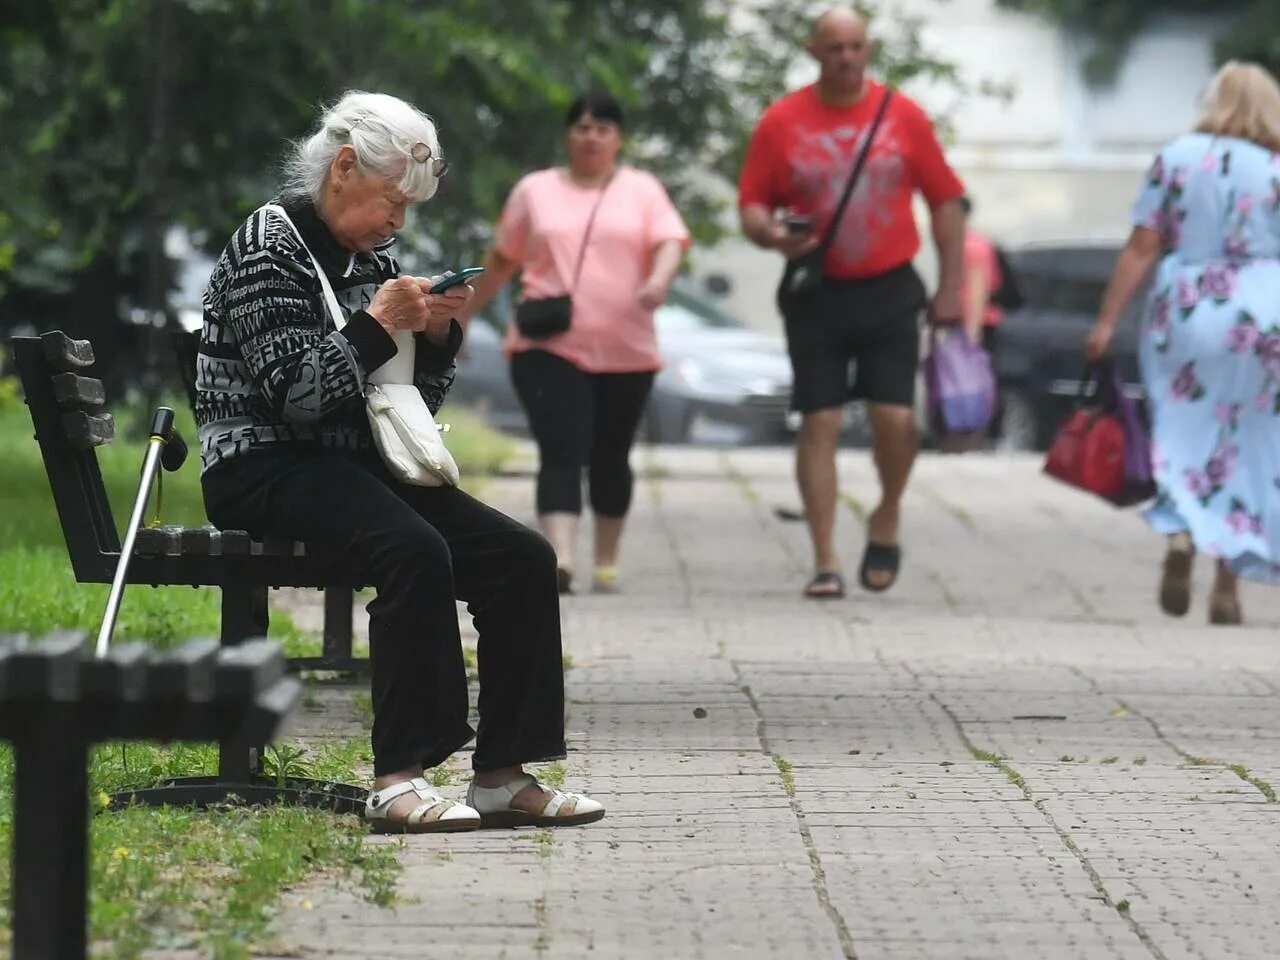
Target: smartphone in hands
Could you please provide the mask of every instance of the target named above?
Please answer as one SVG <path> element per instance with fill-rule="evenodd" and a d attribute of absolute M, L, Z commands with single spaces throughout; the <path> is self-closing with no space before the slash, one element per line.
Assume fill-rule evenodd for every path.
<path fill-rule="evenodd" d="M 802 236 L 807 235 L 813 231 L 813 223 L 812 219 L 809 215 L 797 213 L 788 213 L 783 222 L 787 232 L 790 236 Z"/>
<path fill-rule="evenodd" d="M 485 268 L 478 266 L 473 266 L 460 269 L 447 275 L 434 284 L 430 292 L 434 294 L 442 293 L 453 287 L 466 282 L 470 279 L 485 272 Z"/>

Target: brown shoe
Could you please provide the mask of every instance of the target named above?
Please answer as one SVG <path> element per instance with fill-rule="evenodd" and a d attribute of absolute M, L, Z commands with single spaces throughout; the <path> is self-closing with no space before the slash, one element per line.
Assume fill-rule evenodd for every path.
<path fill-rule="evenodd" d="M 1172 537 L 1164 559 L 1159 591 L 1159 601 L 1161 609 L 1171 616 L 1180 617 L 1185 615 L 1190 607 L 1191 582 L 1194 557 L 1194 548 L 1191 544 L 1189 538 Z"/>
<path fill-rule="evenodd" d="M 1243 624 L 1242 607 L 1237 596 L 1230 594 L 1215 592 L 1210 595 L 1209 612 L 1209 623 L 1215 625 L 1239 625 Z"/>

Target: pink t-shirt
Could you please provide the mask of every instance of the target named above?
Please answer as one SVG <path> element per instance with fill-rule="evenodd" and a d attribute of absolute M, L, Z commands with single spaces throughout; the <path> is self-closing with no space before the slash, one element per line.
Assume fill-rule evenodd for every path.
<path fill-rule="evenodd" d="M 619 166 L 600 204 L 586 249 L 579 281 L 573 293 L 573 319 L 568 331 L 536 342 L 520 336 L 513 322 L 509 326 L 504 351 L 509 354 L 537 348 L 551 352 L 592 373 L 649 371 L 661 368 L 652 312 L 638 302 L 639 290 L 649 275 L 655 248 L 664 241 L 677 240 L 687 249 L 691 236 L 660 182 L 648 172 Z M 569 294 L 580 248 L 593 205 L 601 194 L 600 188 L 577 187 L 560 168 L 550 168 L 528 174 L 517 183 L 506 202 L 497 227 L 495 247 L 499 254 L 522 265 L 522 299 Z"/>
<path fill-rule="evenodd" d="M 966 231 L 964 247 L 964 274 L 962 282 L 962 302 L 967 303 L 969 274 L 976 270 L 981 271 L 985 276 L 988 299 L 997 290 L 1003 280 L 1001 271 L 993 242 L 978 231 L 970 229 Z M 997 326 L 1003 318 L 1003 310 L 988 300 L 983 319 L 985 326 Z"/>

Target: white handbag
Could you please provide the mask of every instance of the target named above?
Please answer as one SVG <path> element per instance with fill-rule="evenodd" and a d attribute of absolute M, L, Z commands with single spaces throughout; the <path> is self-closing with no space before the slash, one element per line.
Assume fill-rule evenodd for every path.
<path fill-rule="evenodd" d="M 368 376 L 365 386 L 366 409 L 374 441 L 389 471 L 399 481 L 423 487 L 456 486 L 459 481 L 459 468 L 443 441 L 441 428 L 437 425 L 421 393 L 413 383 L 415 360 L 415 345 L 412 331 L 400 330 L 392 334 L 397 346 L 397 355 Z M 285 210 L 277 204 L 267 204 L 262 209 L 274 212 L 288 223 L 311 258 L 321 284 L 327 306 L 336 328 L 340 331 L 347 322 L 323 270 Z"/>

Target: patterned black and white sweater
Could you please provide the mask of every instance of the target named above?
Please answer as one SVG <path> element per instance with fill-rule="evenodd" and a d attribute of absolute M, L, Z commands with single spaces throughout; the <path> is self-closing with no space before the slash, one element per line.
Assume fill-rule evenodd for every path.
<path fill-rule="evenodd" d="M 380 284 L 399 275 L 398 263 L 385 249 L 353 254 L 340 246 L 307 200 L 287 200 L 282 203 L 322 267 L 349 322 L 339 332 L 331 321 L 313 263 L 292 229 L 278 214 L 257 209 L 235 232 L 215 266 L 204 299 L 204 322 L 197 362 L 197 419 L 203 472 L 234 457 L 296 441 L 355 452 L 374 450 L 363 398 L 366 376 L 395 356 L 395 342 L 366 310 Z M 415 383 L 435 414 L 452 383 L 462 332 L 455 320 L 446 344 L 435 345 L 419 334 L 415 339 Z"/>

